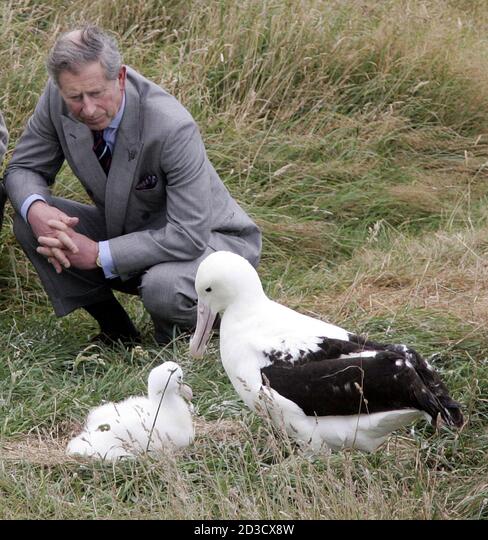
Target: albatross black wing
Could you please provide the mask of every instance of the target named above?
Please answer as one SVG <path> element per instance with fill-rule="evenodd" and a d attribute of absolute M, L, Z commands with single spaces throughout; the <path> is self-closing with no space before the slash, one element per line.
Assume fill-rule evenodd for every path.
<path fill-rule="evenodd" d="M 265 354 L 272 364 L 261 369 L 264 384 L 268 384 L 280 394 L 294 402 L 309 416 L 349 415 L 360 413 L 370 413 L 412 408 L 428 412 L 434 424 L 439 413 L 448 425 L 459 425 L 459 416 L 453 415 L 444 403 L 448 403 L 462 417 L 458 406 L 450 397 L 444 385 L 437 387 L 435 393 L 425 382 L 401 346 L 389 346 L 363 340 L 344 341 L 324 338 L 315 351 L 301 351 L 297 357 L 291 359 L 275 350 Z M 424 360 L 418 355 L 421 360 L 415 359 L 418 364 Z"/>
<path fill-rule="evenodd" d="M 450 397 L 448 389 L 441 379 L 437 371 L 415 350 L 403 344 L 382 344 L 367 340 L 363 337 L 350 334 L 349 339 L 360 346 L 364 346 L 366 350 L 382 350 L 394 352 L 400 355 L 411 363 L 424 384 L 437 398 L 442 406 L 444 413 L 441 417 L 449 424 L 460 428 L 463 424 L 464 420 L 460 404 Z"/>

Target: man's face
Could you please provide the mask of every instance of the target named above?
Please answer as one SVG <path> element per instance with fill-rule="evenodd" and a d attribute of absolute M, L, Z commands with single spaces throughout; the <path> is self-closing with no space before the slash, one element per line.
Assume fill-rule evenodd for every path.
<path fill-rule="evenodd" d="M 103 68 L 99 62 L 94 62 L 82 67 L 76 75 L 66 70 L 60 73 L 59 80 L 59 86 L 60 92 L 67 106 L 74 117 L 85 124 L 92 130 L 104 130 L 116 115 L 120 107 L 126 79 L 126 67 L 122 66 L 116 80 L 107 80 Z"/>

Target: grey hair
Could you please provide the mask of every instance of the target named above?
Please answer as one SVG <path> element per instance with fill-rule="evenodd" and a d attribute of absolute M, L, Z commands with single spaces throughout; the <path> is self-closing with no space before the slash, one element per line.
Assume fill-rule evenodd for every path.
<path fill-rule="evenodd" d="M 89 24 L 77 29 L 64 33 L 57 39 L 47 58 L 47 71 L 58 87 L 60 74 L 65 70 L 76 75 L 82 67 L 93 62 L 99 61 L 104 70 L 107 80 L 116 80 L 122 63 L 122 59 L 116 40 L 96 26 Z"/>

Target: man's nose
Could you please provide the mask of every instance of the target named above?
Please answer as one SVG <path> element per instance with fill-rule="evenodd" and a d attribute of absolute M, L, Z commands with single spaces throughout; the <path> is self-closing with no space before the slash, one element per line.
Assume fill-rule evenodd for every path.
<path fill-rule="evenodd" d="M 96 105 L 94 101 L 89 96 L 85 96 L 83 99 L 83 112 L 85 117 L 92 117 L 96 110 Z"/>

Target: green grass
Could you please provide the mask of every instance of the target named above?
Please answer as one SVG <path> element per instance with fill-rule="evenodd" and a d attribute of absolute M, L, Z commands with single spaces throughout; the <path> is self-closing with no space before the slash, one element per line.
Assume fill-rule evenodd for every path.
<path fill-rule="evenodd" d="M 0 104 L 12 136 L 6 163 L 46 81 L 44 59 L 58 32 L 87 19 L 117 33 L 126 62 L 176 95 L 198 120 L 210 159 L 233 195 L 262 227 L 265 240 L 260 273 L 267 294 L 286 305 L 380 340 L 409 343 L 430 359 L 464 409 L 468 422 L 460 432 L 436 431 L 424 423 L 395 433 L 373 456 L 349 451 L 310 457 L 248 410 L 232 389 L 219 360 L 217 337 L 204 360 L 194 361 L 188 355 L 188 335 L 163 350 L 154 344 L 150 319 L 137 298 L 119 296 L 143 334 L 143 347 L 130 351 L 89 346 L 88 339 L 98 328 L 83 312 L 56 319 L 35 273 L 12 236 L 12 209 L 8 206 L 0 246 L 0 518 L 353 519 L 479 519 L 488 517 L 488 334 L 487 330 L 488 246 L 487 199 L 485 181 L 488 146 L 487 52 L 485 39 L 488 17 L 484 1 L 402 1 L 371 2 L 352 0 L 162 2 L 154 0 L 101 1 L 21 0 L 0 5 Z M 67 441 L 79 428 L 88 410 L 101 402 L 144 392 L 148 372 L 163 359 L 178 360 L 194 393 L 197 435 L 194 445 L 164 459 L 146 458 L 114 465 L 67 458 L 63 452 Z M 64 167 L 54 188 L 57 195 L 87 200 L 71 172 Z"/>

